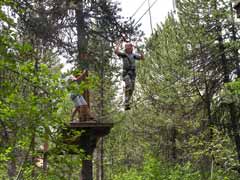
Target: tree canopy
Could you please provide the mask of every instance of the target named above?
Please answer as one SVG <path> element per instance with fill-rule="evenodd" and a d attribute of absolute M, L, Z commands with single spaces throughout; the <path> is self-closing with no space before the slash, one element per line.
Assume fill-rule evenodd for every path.
<path fill-rule="evenodd" d="M 94 173 L 97 179 L 102 180 L 104 173 L 104 179 L 111 180 L 168 180 L 225 179 L 234 180 L 240 178 L 240 112 L 239 108 L 240 102 L 239 23 L 230 0 L 178 0 L 176 13 L 170 11 L 164 22 L 158 24 L 153 34 L 144 41 L 145 60 L 137 65 L 137 78 L 131 111 L 122 111 L 121 70 L 121 65 L 114 53 L 115 43 L 124 36 L 136 42 L 143 34 L 132 18 L 120 17 L 121 8 L 119 2 L 108 0 L 97 1 L 93 0 L 61 0 L 57 1 L 49 0 L 36 1 L 30 0 L 1 0 L 0 5 L 0 163 L 0 179 L 78 179 L 82 161 L 89 158 L 95 161 Z M 115 124 L 109 136 L 101 140 L 93 157 L 87 157 L 79 147 L 63 144 L 63 130 L 69 122 L 73 105 L 70 99 L 65 77 L 75 71 L 81 72 L 84 68 L 90 70 L 89 82 L 74 86 L 75 91 L 81 92 L 85 89 L 91 89 L 91 108 L 99 123 L 110 122 Z M 74 67 L 67 72 L 62 72 L 63 58 Z M 78 155 L 66 154 L 73 149 Z M 105 171 L 99 174 L 101 163 Z M 76 137 L 82 133 L 77 131 Z"/>

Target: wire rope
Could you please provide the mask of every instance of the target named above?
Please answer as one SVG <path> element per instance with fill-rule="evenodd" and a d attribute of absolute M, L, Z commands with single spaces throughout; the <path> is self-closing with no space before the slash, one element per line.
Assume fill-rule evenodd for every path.
<path fill-rule="evenodd" d="M 137 21 L 134 25 L 133 27 L 135 27 L 141 20 L 149 11 L 150 9 L 151 11 L 151 8 L 155 5 L 158 0 L 155 0 L 151 5 L 143 14 Z"/>
<path fill-rule="evenodd" d="M 132 15 L 130 18 L 131 20 L 143 6 L 147 0 L 144 0 L 142 3 Z"/>

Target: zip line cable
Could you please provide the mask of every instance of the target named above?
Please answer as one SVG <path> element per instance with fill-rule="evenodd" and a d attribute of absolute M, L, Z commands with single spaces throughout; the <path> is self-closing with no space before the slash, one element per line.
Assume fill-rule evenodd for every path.
<path fill-rule="evenodd" d="M 155 0 L 150 6 L 150 4 L 149 0 L 148 1 L 149 4 L 148 5 L 149 7 L 148 8 L 144 13 L 132 27 L 133 29 L 135 27 L 146 14 L 146 13 L 150 11 L 152 7 L 156 4 L 157 0 Z M 141 9 L 147 0 L 144 0 L 141 4 L 133 14 L 130 18 L 131 19 L 135 16 L 137 12 Z M 122 39 L 125 41 L 127 41 L 125 36 L 122 36 Z M 152 24 L 152 20 L 150 20 L 151 24 L 152 32 L 153 32 Z M 151 11 L 150 13 L 150 18 L 151 16 Z"/>
<path fill-rule="evenodd" d="M 173 12 L 176 13 L 176 0 L 172 0 L 173 6 Z"/>
<path fill-rule="evenodd" d="M 153 29 L 152 18 L 150 6 L 150 0 L 148 0 L 148 5 L 149 11 L 150 25 L 152 33 L 153 35 Z"/>
<path fill-rule="evenodd" d="M 144 0 L 142 3 L 132 15 L 130 18 L 131 19 L 135 16 L 137 12 L 141 9 L 147 0 Z"/>
<path fill-rule="evenodd" d="M 150 6 L 150 1 L 149 3 L 149 7 L 148 8 L 138 20 L 132 27 L 133 28 L 136 26 L 147 13 L 148 12 L 149 12 L 154 5 L 155 5 L 158 0 L 155 0 Z M 130 19 L 135 15 L 144 4 L 147 0 L 144 0 L 142 4 L 140 6 L 134 13 L 132 17 Z M 127 42 L 126 37 L 122 36 L 122 37 L 125 42 L 126 40 Z M 151 24 L 152 31 L 153 33 L 152 22 Z"/>
<path fill-rule="evenodd" d="M 155 5 L 158 0 L 155 0 L 151 5 L 143 14 L 139 19 L 134 25 L 133 27 L 135 27 L 147 13 L 148 12 L 149 12 L 151 8 Z"/>

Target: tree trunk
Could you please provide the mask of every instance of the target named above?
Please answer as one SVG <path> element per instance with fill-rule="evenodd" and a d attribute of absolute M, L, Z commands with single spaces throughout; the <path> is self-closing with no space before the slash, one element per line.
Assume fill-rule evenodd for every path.
<path fill-rule="evenodd" d="M 232 29 L 231 27 L 232 33 L 231 40 L 236 43 L 237 41 L 237 30 L 235 25 L 236 25 L 234 16 L 234 12 L 233 8 L 232 3 L 230 3 L 231 9 L 231 15 Z M 234 48 L 233 59 L 236 65 L 236 72 L 238 79 L 240 76 L 240 64 L 239 57 L 238 48 Z"/>
<path fill-rule="evenodd" d="M 103 148 L 103 138 L 100 138 L 98 143 L 97 152 L 97 160 L 96 175 L 96 179 L 99 180 L 103 180 L 104 176 L 103 169 L 103 151 L 104 153 Z"/>
<path fill-rule="evenodd" d="M 93 175 L 92 170 L 92 160 L 83 160 L 83 164 L 81 173 L 80 180 L 93 180 L 92 173 Z"/>
<path fill-rule="evenodd" d="M 231 103 L 233 104 L 229 104 L 230 117 L 232 132 L 233 130 L 233 135 L 236 147 L 238 158 L 239 164 L 240 162 L 240 141 L 239 128 L 237 114 L 238 114 L 237 111 L 235 104 Z"/>
<path fill-rule="evenodd" d="M 231 129 L 232 130 L 235 143 L 239 164 L 240 162 L 240 139 L 239 130 L 237 113 L 236 106 L 234 103 L 232 103 L 228 105 L 230 117 Z M 217 25 L 218 37 L 219 53 L 222 55 L 220 56 L 223 69 L 224 81 L 224 83 L 227 83 L 231 81 L 229 77 L 228 62 L 225 53 L 225 49 L 222 34 L 222 30 L 220 22 L 217 21 Z M 217 5 L 216 8 L 217 10 Z"/>
<path fill-rule="evenodd" d="M 104 54 L 103 43 L 102 45 L 101 54 L 101 58 L 100 75 L 101 80 L 100 89 L 100 102 L 99 106 L 100 112 L 100 118 L 101 120 L 104 116 Z M 104 178 L 104 172 L 103 161 L 104 151 L 103 138 L 100 138 L 98 145 L 97 152 L 97 180 L 103 180 Z M 100 120 L 97 121 L 100 122 Z"/>
<path fill-rule="evenodd" d="M 84 7 L 84 3 L 83 0 L 76 0 L 77 7 L 76 12 L 77 30 L 77 40 L 78 52 L 77 66 L 82 69 L 88 69 L 89 65 L 87 61 L 87 57 L 88 39 L 87 33 L 86 31 L 87 29 L 85 21 Z"/>
<path fill-rule="evenodd" d="M 172 126 L 171 133 L 171 144 L 172 148 L 171 157 L 173 161 L 176 161 L 177 159 L 177 151 L 176 144 L 177 130 L 175 126 L 173 128 Z"/>
<path fill-rule="evenodd" d="M 89 66 L 88 57 L 87 53 L 88 54 L 87 50 L 88 46 L 88 38 L 86 30 L 87 30 L 86 23 L 85 23 L 84 4 L 84 0 L 76 0 L 75 2 L 77 5 L 77 9 L 75 10 L 76 14 L 77 28 L 77 47 L 78 53 L 76 63 L 78 64 L 76 64 L 78 68 L 88 70 Z M 90 102 L 89 91 L 87 90 L 85 90 L 83 94 L 83 96 L 87 103 L 90 109 Z"/>

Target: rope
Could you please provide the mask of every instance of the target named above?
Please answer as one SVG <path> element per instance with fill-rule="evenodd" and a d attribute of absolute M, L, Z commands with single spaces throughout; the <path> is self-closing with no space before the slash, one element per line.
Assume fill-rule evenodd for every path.
<path fill-rule="evenodd" d="M 176 13 L 176 0 L 172 0 L 173 6 L 173 12 Z"/>
<path fill-rule="evenodd" d="M 141 9 L 147 0 L 144 0 L 143 2 L 137 9 L 130 18 L 131 19 L 135 16 L 137 12 Z"/>
<path fill-rule="evenodd" d="M 132 27 L 133 28 L 137 25 L 142 18 L 148 13 L 146 12 L 150 12 L 150 20 L 151 18 L 151 13 L 150 11 L 152 7 L 156 4 L 157 0 L 155 0 L 150 6 L 149 0 L 148 1 L 149 4 L 148 5 L 149 7 L 148 8 L 144 13 Z M 144 0 L 142 3 L 133 14 L 130 18 L 131 19 L 135 16 L 137 12 L 141 9 L 147 0 Z M 126 34 L 125 36 L 122 32 L 121 35 L 122 39 L 126 42 L 129 42 L 129 40 L 127 40 Z M 153 31 L 152 25 L 152 21 L 151 19 L 151 23 L 152 33 Z"/>
<path fill-rule="evenodd" d="M 150 0 L 148 0 L 149 14 L 150 21 L 150 25 L 152 33 L 153 35 L 153 28 L 152 21 L 152 17 L 150 7 Z"/>
<path fill-rule="evenodd" d="M 134 25 L 133 27 L 135 27 L 147 13 L 149 11 L 150 11 L 151 8 L 155 5 L 158 0 L 155 0 L 151 5 L 143 14 L 139 19 Z"/>

